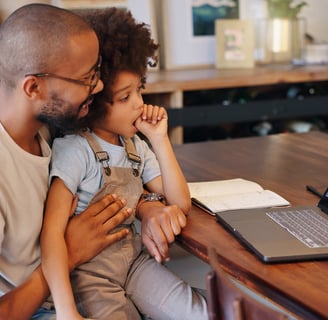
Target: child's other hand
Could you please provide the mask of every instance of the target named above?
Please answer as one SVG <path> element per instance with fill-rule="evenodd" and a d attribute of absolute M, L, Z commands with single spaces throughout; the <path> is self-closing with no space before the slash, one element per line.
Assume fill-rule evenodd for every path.
<path fill-rule="evenodd" d="M 154 201 L 156 202 L 145 202 L 139 208 L 139 215 L 141 219 L 141 229 L 142 241 L 151 256 L 153 256 L 157 262 L 167 261 L 170 259 L 169 252 L 169 247 L 175 240 L 175 236 L 179 235 L 184 227 L 185 227 L 187 222 L 186 217 L 182 210 L 175 205 L 170 205 L 166 206 L 160 202 Z"/>
<path fill-rule="evenodd" d="M 143 111 L 141 115 L 137 120 L 135 124 L 138 130 L 145 135 L 148 139 L 154 138 L 154 136 L 158 136 L 165 137 L 167 134 L 167 121 L 168 119 L 166 110 L 162 107 L 150 105 L 148 104 L 144 104 Z"/>

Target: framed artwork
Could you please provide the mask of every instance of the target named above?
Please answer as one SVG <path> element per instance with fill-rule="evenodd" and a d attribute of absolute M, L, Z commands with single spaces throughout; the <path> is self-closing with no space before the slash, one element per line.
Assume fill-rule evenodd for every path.
<path fill-rule="evenodd" d="M 216 46 L 216 68 L 250 68 L 254 67 L 254 30 L 252 21 L 248 20 L 215 20 Z"/>
<path fill-rule="evenodd" d="M 165 69 L 176 69 L 196 66 L 215 65 L 215 20 L 220 19 L 239 19 L 239 0 L 162 0 L 159 5 L 160 19 L 160 29 L 161 59 Z"/>

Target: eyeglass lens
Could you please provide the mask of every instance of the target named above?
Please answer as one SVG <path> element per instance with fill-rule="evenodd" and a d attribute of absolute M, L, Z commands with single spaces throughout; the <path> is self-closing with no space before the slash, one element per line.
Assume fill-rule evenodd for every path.
<path fill-rule="evenodd" d="M 98 61 L 95 67 L 94 72 L 94 73 L 91 78 L 90 83 L 90 95 L 94 89 L 97 85 L 98 82 L 100 78 L 100 70 L 102 61 L 102 57 L 100 56 L 99 55 Z"/>

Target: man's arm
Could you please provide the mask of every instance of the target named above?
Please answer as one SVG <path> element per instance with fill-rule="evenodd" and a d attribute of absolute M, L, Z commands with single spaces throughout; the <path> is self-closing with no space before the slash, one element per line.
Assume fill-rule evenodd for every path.
<path fill-rule="evenodd" d="M 126 201 L 118 199 L 112 195 L 107 195 L 102 199 L 89 207 L 83 213 L 76 216 L 70 220 L 66 230 L 65 236 L 69 259 L 69 268 L 72 270 L 79 265 L 90 260 L 102 251 L 103 249 L 125 237 L 129 233 L 129 229 L 122 229 L 113 233 L 109 233 L 131 215 L 132 211 L 130 208 L 121 209 L 126 206 Z"/>
<path fill-rule="evenodd" d="M 6 320 L 10 319 L 13 320 L 26 319 L 30 319 L 33 314 L 38 308 L 45 300 L 49 294 L 49 290 L 46 281 L 44 277 L 40 265 L 22 285 L 9 292 L 0 298 L 0 320 Z"/>
<path fill-rule="evenodd" d="M 126 202 L 115 199 L 111 194 L 91 206 L 84 212 L 71 219 L 67 227 L 65 237 L 67 245 L 69 258 L 69 267 L 71 271 L 78 265 L 91 259 L 106 247 L 116 242 L 128 234 L 128 230 L 124 229 L 112 234 L 108 233 L 125 220 L 131 213 L 131 209 L 122 209 Z M 6 294 L 0 298 L 0 320 L 29 320 L 34 313 L 49 295 L 49 289 L 40 267 L 38 267 L 27 279 L 23 284 Z"/>

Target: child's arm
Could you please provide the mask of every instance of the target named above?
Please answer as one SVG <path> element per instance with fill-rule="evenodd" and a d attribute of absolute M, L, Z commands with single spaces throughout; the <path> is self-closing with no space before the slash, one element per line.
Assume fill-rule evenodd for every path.
<path fill-rule="evenodd" d="M 54 300 L 58 320 L 63 319 L 83 319 L 78 313 L 75 304 L 69 277 L 69 263 L 65 238 L 65 232 L 70 215 L 73 198 L 72 193 L 67 189 L 62 180 L 58 178 L 54 178 L 50 187 L 47 200 L 45 214 L 43 229 L 41 235 L 41 248 L 42 268 Z"/>
<path fill-rule="evenodd" d="M 144 111 L 142 116 L 136 123 L 137 128 L 147 137 L 151 144 L 158 160 L 161 172 L 160 176 L 148 182 L 146 186 L 149 191 L 161 193 L 165 196 L 169 206 L 165 206 L 158 202 L 144 202 L 138 206 L 138 215 L 142 222 L 142 241 L 151 255 L 153 255 L 158 262 L 169 259 L 169 244 L 174 242 L 175 236 L 178 235 L 186 224 L 186 215 L 190 209 L 191 203 L 189 189 L 183 174 L 177 161 L 167 134 L 167 114 L 165 109 L 157 106 L 144 105 Z"/>
<path fill-rule="evenodd" d="M 147 137 L 150 142 L 158 160 L 161 172 L 161 176 L 147 183 L 147 190 L 164 194 L 168 204 L 176 204 L 186 215 L 191 208 L 190 193 L 185 178 L 177 161 L 168 136 L 167 131 L 168 128 L 167 123 L 168 119 L 166 110 L 164 108 L 145 104 L 143 115 L 136 123 L 137 128 Z"/>

